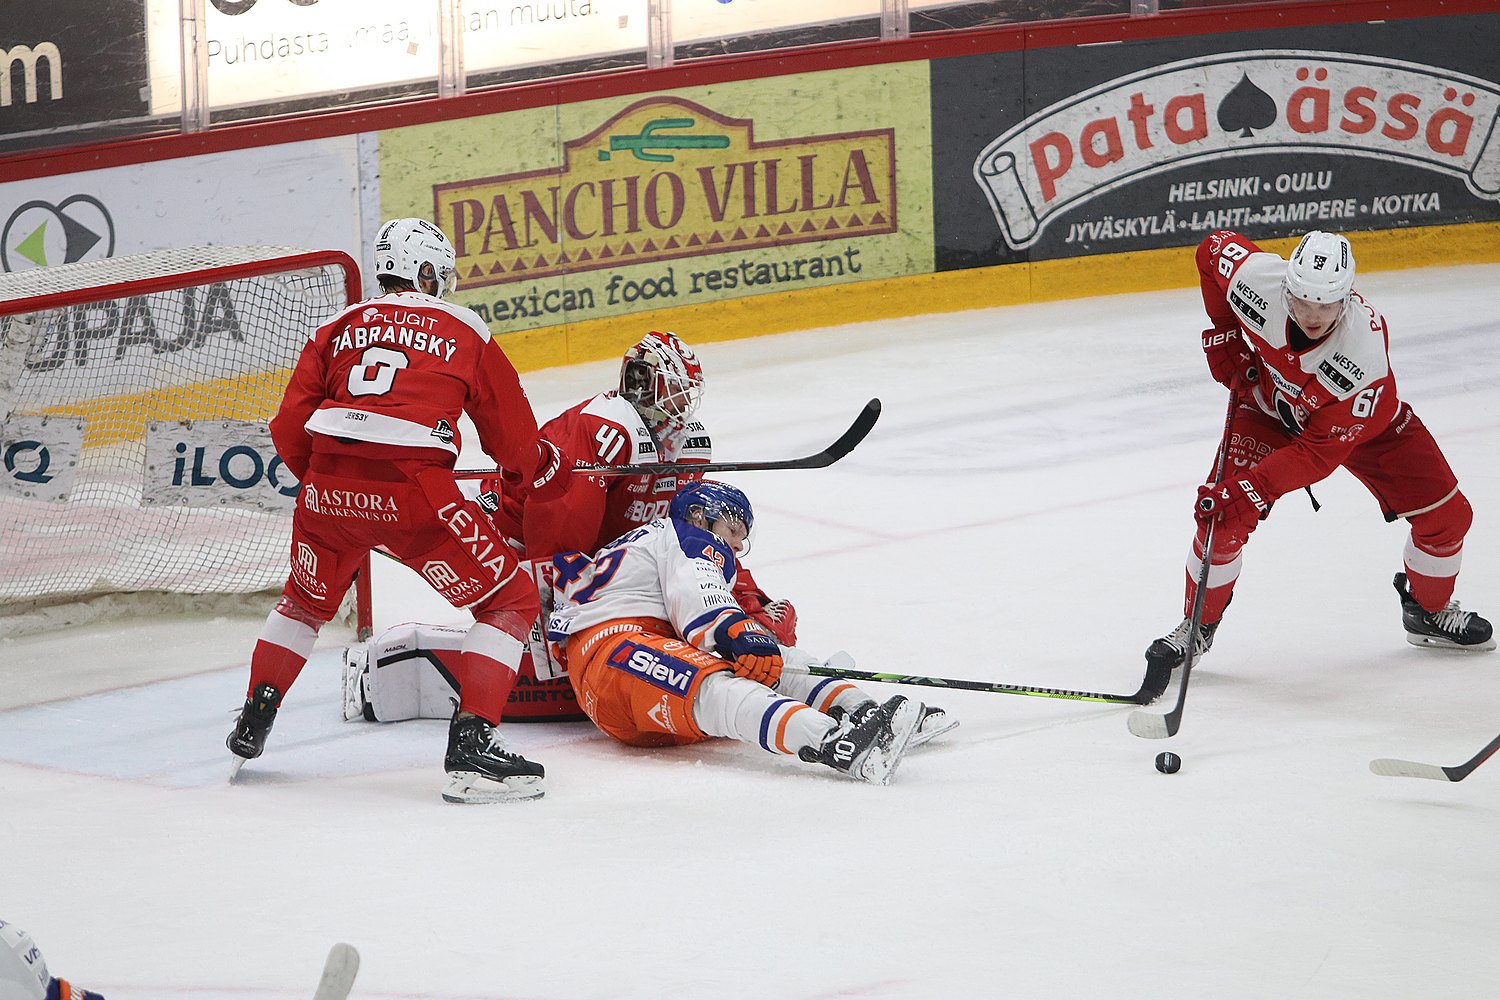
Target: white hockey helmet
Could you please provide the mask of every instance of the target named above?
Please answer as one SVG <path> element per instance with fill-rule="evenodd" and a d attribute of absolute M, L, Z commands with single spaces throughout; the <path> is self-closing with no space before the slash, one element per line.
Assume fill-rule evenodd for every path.
<path fill-rule="evenodd" d="M 1321 304 L 1341 303 L 1347 300 L 1352 290 L 1355 274 L 1355 262 L 1349 241 L 1343 236 L 1320 231 L 1310 231 L 1302 238 L 1288 261 L 1284 287 L 1288 295 L 1309 302 Z"/>
<path fill-rule="evenodd" d="M 420 218 L 399 218 L 388 221 L 380 228 L 374 243 L 375 277 L 393 277 L 410 281 L 418 290 L 426 291 L 430 282 L 436 284 L 435 296 L 444 298 L 456 288 L 456 253 L 450 241 L 436 225 Z"/>
<path fill-rule="evenodd" d="M 625 352 L 621 370 L 619 394 L 632 403 L 643 419 L 653 427 L 665 424 L 683 425 L 692 417 L 701 402 L 704 380 L 701 366 L 692 349 L 673 333 L 652 331 Z"/>
<path fill-rule="evenodd" d="M 0 1000 L 44 1000 L 50 979 L 45 961 L 30 935 L 20 928 L 0 919 Z"/>

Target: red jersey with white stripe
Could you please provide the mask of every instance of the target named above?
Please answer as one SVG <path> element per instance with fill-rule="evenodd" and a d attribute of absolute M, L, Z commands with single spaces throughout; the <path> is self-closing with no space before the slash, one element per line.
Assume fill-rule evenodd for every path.
<path fill-rule="evenodd" d="M 1290 443 L 1273 451 L 1254 467 L 1273 498 L 1320 481 L 1345 462 L 1352 449 L 1381 435 L 1402 407 L 1388 357 L 1388 333 L 1385 320 L 1356 292 L 1328 335 L 1317 341 L 1309 340 L 1290 315 L 1282 289 L 1287 262 L 1276 254 L 1263 252 L 1253 241 L 1233 232 L 1219 230 L 1204 240 L 1196 253 L 1205 308 L 1217 330 L 1238 329 L 1256 356 L 1264 375 L 1254 388 L 1254 402 L 1267 414 L 1280 420 L 1292 436 Z"/>
<path fill-rule="evenodd" d="M 318 435 L 318 451 L 386 459 L 447 453 L 450 464 L 460 451 L 458 417 L 467 411 L 478 432 L 480 445 L 503 468 L 529 472 L 535 464 L 536 419 L 514 368 L 474 311 L 416 291 L 399 291 L 354 304 L 309 335 L 270 430 L 279 455 L 298 478 L 303 478 Z"/>
<path fill-rule="evenodd" d="M 662 476 L 575 477 L 563 497 L 545 502 L 526 500 L 521 531 L 528 555 L 539 558 L 566 551 L 594 552 L 629 531 L 666 516 L 670 499 L 683 484 L 701 476 L 679 474 Z M 629 401 L 612 391 L 586 399 L 544 424 L 540 434 L 580 461 L 612 465 L 681 462 L 705 463 L 711 459 L 711 441 L 702 424 L 694 421 L 653 434 Z M 514 519 L 521 500 L 512 485 L 500 480 L 486 480 L 483 488 L 504 492 L 507 512 Z"/>

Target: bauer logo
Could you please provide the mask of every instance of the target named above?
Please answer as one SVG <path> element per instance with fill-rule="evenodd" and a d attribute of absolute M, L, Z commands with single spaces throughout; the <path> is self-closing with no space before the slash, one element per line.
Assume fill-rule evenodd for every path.
<path fill-rule="evenodd" d="M 606 661 L 609 666 L 629 673 L 662 690 L 685 697 L 698 673 L 698 668 L 680 660 L 666 656 L 646 646 L 630 642 L 622 642 L 610 655 Z"/>
<path fill-rule="evenodd" d="M 561 163 L 554 168 L 442 184 L 433 188 L 437 221 L 449 232 L 457 252 L 459 273 L 465 289 L 567 273 L 813 241 L 844 240 L 896 232 L 895 131 L 884 129 L 763 141 L 756 138 L 754 120 L 729 117 L 683 98 L 659 96 L 634 103 L 584 136 L 566 142 Z M 669 292 L 645 288 L 645 298 Z"/>
<path fill-rule="evenodd" d="M 1125 184 L 1194 162 L 1265 153 L 1302 153 L 1364 157 L 1412 165 L 1460 178 L 1476 196 L 1500 201 L 1500 139 L 1494 134 L 1500 101 L 1498 84 L 1431 66 L 1371 56 L 1292 50 L 1251 50 L 1190 59 L 1117 79 L 1042 109 L 990 143 L 973 162 L 972 175 L 986 197 L 1007 243 L 1016 250 L 1033 244 L 1056 214 Z"/>
<path fill-rule="evenodd" d="M 234 507 L 292 513 L 301 485 L 275 452 L 266 424 L 252 421 L 203 421 L 151 422 L 146 427 L 146 467 L 142 498 L 143 504 L 197 507 Z"/>

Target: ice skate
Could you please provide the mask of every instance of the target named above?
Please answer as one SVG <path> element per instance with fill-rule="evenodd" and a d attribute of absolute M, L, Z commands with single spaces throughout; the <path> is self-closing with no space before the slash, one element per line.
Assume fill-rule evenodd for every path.
<path fill-rule="evenodd" d="M 344 721 L 376 721 L 372 708 L 368 703 L 365 690 L 365 684 L 369 668 L 369 643 L 361 642 L 346 647 L 343 652 L 342 673 L 343 706 L 342 713 Z"/>
<path fill-rule="evenodd" d="M 522 801 L 540 798 L 544 793 L 543 781 L 545 773 L 543 766 L 509 751 L 493 725 L 481 717 L 455 715 L 451 723 L 445 765 L 449 780 L 442 793 L 443 800 L 458 803 L 481 803 Z"/>
<path fill-rule="evenodd" d="M 1443 609 L 1437 612 L 1428 612 L 1411 596 L 1408 579 L 1405 573 L 1398 572 L 1392 581 L 1401 599 L 1403 624 L 1410 644 L 1420 646 L 1468 651 L 1489 651 L 1496 648 L 1491 623 L 1473 612 L 1461 611 L 1458 601 L 1449 601 Z"/>
<path fill-rule="evenodd" d="M 1145 652 L 1147 671 L 1143 687 L 1153 698 L 1158 697 L 1166 690 L 1172 671 L 1183 664 L 1186 658 L 1188 643 L 1187 637 L 1191 626 L 1190 619 L 1184 618 L 1180 624 L 1169 633 L 1153 641 Z M 1218 623 L 1200 624 L 1194 657 L 1195 664 L 1212 646 Z"/>
<path fill-rule="evenodd" d="M 231 781 L 246 761 L 259 757 L 263 751 L 267 737 L 273 725 L 282 695 L 277 689 L 263 683 L 247 698 L 234 729 L 226 740 L 226 745 L 234 755 L 230 775 Z"/>
<path fill-rule="evenodd" d="M 917 728 L 913 734 L 908 746 L 908 750 L 924 744 L 936 737 L 944 734 L 957 727 L 960 722 L 938 706 L 921 703 L 920 709 L 921 714 Z M 850 724 L 856 726 L 864 721 L 880 707 L 873 699 L 857 706 L 848 713 Z M 830 713 L 837 721 L 842 721 L 845 713 L 836 708 Z"/>
<path fill-rule="evenodd" d="M 900 696 L 894 696 L 856 725 L 847 719 L 827 737 L 821 746 L 801 749 L 799 756 L 804 761 L 823 764 L 857 779 L 880 785 L 889 784 L 921 720 L 921 704 Z"/>

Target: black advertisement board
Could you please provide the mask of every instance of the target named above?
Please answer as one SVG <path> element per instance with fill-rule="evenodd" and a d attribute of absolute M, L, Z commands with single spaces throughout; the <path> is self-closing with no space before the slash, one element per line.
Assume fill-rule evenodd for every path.
<path fill-rule="evenodd" d="M 145 116 L 148 80 L 145 14 L 145 0 L 48 0 L 44 3 L 8 2 L 0 19 L 0 154 L 58 142 L 58 133 L 93 124 Z"/>
<path fill-rule="evenodd" d="M 1261 240 L 1319 229 L 1342 232 L 1500 220 L 1500 81 L 1494 39 L 1500 38 L 1500 14 L 1417 19 L 1148 39 L 933 61 L 935 264 L 942 270 L 1196 244 L 1214 229 L 1231 228 Z"/>

